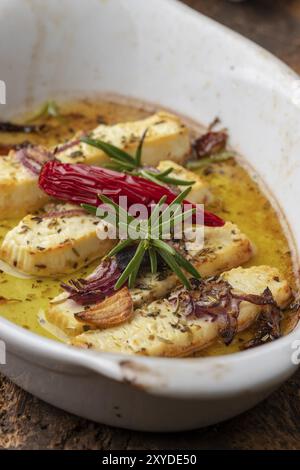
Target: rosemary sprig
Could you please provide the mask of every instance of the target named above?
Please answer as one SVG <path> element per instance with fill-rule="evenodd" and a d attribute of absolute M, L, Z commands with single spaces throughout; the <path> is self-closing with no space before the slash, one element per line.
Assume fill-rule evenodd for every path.
<path fill-rule="evenodd" d="M 140 141 L 134 156 L 132 156 L 123 150 L 113 145 L 100 140 L 89 137 L 82 137 L 81 141 L 85 143 L 101 150 L 107 154 L 111 160 L 109 163 L 105 164 L 105 167 L 121 172 L 129 172 L 143 177 L 151 181 L 161 185 L 188 186 L 194 185 L 195 181 L 187 181 L 169 176 L 173 169 L 169 168 L 163 172 L 159 172 L 154 169 L 150 169 L 142 166 L 142 155 L 144 142 L 147 135 L 148 128 L 144 133 Z"/>
<path fill-rule="evenodd" d="M 235 153 L 232 151 L 225 151 L 218 153 L 210 155 L 212 156 L 202 158 L 197 160 L 190 160 L 186 165 L 187 168 L 193 170 L 200 169 L 214 163 L 226 161 L 232 158 L 235 158 Z"/>
<path fill-rule="evenodd" d="M 173 226 L 179 222 L 179 214 L 171 210 L 176 204 L 181 204 L 191 189 L 187 188 L 186 190 L 179 194 L 169 206 L 163 208 L 166 199 L 164 196 L 154 207 L 151 214 L 141 229 L 143 235 L 138 243 L 135 239 L 130 238 L 127 231 L 127 238 L 120 240 L 118 244 L 108 253 L 106 257 L 113 257 L 132 244 L 137 246 L 135 253 L 128 265 L 119 278 L 115 286 L 116 290 L 120 288 L 128 281 L 128 288 L 133 288 L 140 269 L 141 264 L 146 252 L 148 252 L 152 274 L 157 274 L 158 257 L 162 258 L 167 266 L 175 273 L 185 287 L 189 289 L 191 288 L 186 272 L 195 278 L 199 279 L 200 275 L 193 265 L 176 250 L 171 244 L 163 240 L 164 230 L 164 216 L 170 213 L 170 225 Z M 137 220 L 133 217 L 124 209 L 107 197 L 100 195 L 99 197 L 105 205 L 110 206 L 116 211 L 116 222 L 119 229 L 127 225 L 127 229 L 130 222 Z M 181 214 L 181 221 L 191 217 L 195 210 L 194 208 Z M 82 205 L 86 210 L 94 214 L 98 211 L 94 206 L 86 205 Z M 143 228 L 146 224 L 146 230 Z"/>
<path fill-rule="evenodd" d="M 40 108 L 32 115 L 28 121 L 30 122 L 35 121 L 39 119 L 48 117 L 61 118 L 61 115 L 59 107 L 55 101 L 53 100 L 49 100 L 42 104 Z"/>

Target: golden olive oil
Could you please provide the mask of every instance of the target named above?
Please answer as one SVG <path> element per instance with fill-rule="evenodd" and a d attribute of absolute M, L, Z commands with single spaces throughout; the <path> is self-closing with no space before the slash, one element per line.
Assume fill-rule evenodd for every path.
<path fill-rule="evenodd" d="M 208 181 L 215 197 L 214 203 L 208 208 L 227 220 L 236 223 L 239 227 L 254 243 L 257 251 L 248 266 L 266 264 L 277 267 L 290 283 L 294 287 L 293 263 L 289 245 L 276 212 L 255 181 L 242 166 L 232 160 L 212 165 L 200 171 L 202 177 Z M 94 128 L 101 123 L 110 125 L 119 122 L 140 119 L 150 114 L 142 108 L 103 100 L 82 100 L 75 102 L 59 105 L 60 113 L 56 118 L 47 116 L 36 120 L 39 124 L 45 124 L 45 130 L 37 134 L 0 134 L 0 145 L 7 145 L 19 143 L 26 141 L 51 147 L 73 137 L 79 130 L 87 131 Z M 0 315 L 25 328 L 44 336 L 52 337 L 51 333 L 44 329 L 39 320 L 40 315 L 47 307 L 50 300 L 61 292 L 60 283 L 69 279 L 70 275 L 63 278 L 51 279 L 37 278 L 20 279 L 2 272 L 0 272 Z M 228 347 L 224 346 L 221 341 L 217 341 L 214 345 L 201 352 L 201 356 L 231 353 L 240 349 L 244 341 L 249 339 L 254 331 L 249 330 L 236 336 L 232 344 Z M 0 224 L 0 244 L 7 232 L 17 224 L 19 220 L 2 220 Z M 83 277 L 90 273 L 97 264 L 97 262 L 85 269 L 80 270 L 72 277 Z M 23 116 L 17 120 L 22 123 Z"/>

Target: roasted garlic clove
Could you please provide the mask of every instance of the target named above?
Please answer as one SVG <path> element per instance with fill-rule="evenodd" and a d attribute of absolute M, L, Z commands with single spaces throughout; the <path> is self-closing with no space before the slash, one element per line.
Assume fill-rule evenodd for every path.
<path fill-rule="evenodd" d="M 133 315 L 133 300 L 127 287 L 124 287 L 111 296 L 99 303 L 90 307 L 83 311 L 75 314 L 75 318 L 79 321 L 92 326 L 102 329 L 116 326 L 130 320 Z"/>

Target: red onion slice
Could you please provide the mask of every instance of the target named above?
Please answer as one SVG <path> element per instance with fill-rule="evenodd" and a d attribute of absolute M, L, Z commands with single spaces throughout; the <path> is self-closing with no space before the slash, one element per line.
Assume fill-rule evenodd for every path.
<path fill-rule="evenodd" d="M 61 285 L 64 290 L 69 293 L 69 298 L 80 305 L 92 305 L 101 301 L 115 292 L 114 287 L 120 275 L 121 274 L 117 263 L 115 259 L 109 259 L 102 262 L 96 270 L 87 279 L 70 280 L 68 284 L 63 283 Z"/>
<path fill-rule="evenodd" d="M 47 162 L 53 159 L 53 154 L 46 149 L 40 146 L 30 146 L 28 147 L 19 149 L 16 153 L 16 157 L 17 157 L 24 167 L 31 171 L 34 175 L 39 175 L 43 165 Z"/>
<path fill-rule="evenodd" d="M 272 332 L 274 338 L 280 337 L 280 333 L 278 329 L 280 314 L 280 310 L 274 299 L 270 289 L 267 288 L 261 295 L 241 294 L 235 293 L 231 285 L 220 278 L 210 278 L 202 281 L 192 280 L 193 290 L 189 291 L 184 288 L 178 289 L 169 296 L 169 301 L 179 309 L 186 317 L 193 316 L 197 318 L 206 318 L 212 321 L 218 321 L 219 333 L 226 345 L 231 343 L 237 331 L 237 322 L 240 311 L 240 304 L 244 301 L 264 307 L 264 314 L 269 320 L 269 327 Z"/>

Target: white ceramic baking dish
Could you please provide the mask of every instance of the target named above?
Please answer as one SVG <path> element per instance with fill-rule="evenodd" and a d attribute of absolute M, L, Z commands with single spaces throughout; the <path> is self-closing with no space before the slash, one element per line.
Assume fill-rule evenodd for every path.
<path fill-rule="evenodd" d="M 7 106 L 0 105 L 1 117 L 10 116 L 26 106 L 50 97 L 84 96 L 96 93 L 116 93 L 160 104 L 205 124 L 218 115 L 229 130 L 232 145 L 241 152 L 270 189 L 284 211 L 296 242 L 300 244 L 300 220 L 298 216 L 300 165 L 300 96 L 298 78 L 294 73 L 264 50 L 229 30 L 191 10 L 176 0 L 2 0 L 0 4 L 0 79 L 7 83 Z M 24 389 L 54 405 L 89 419 L 121 427 L 151 431 L 171 431 L 189 429 L 218 422 L 248 409 L 267 396 L 297 369 L 291 358 L 300 335 L 299 327 L 288 336 L 265 346 L 228 356 L 185 360 L 119 356 L 78 350 L 35 335 L 0 318 L 0 335 L 7 348 L 7 364 L 1 367 L 1 371 Z"/>

